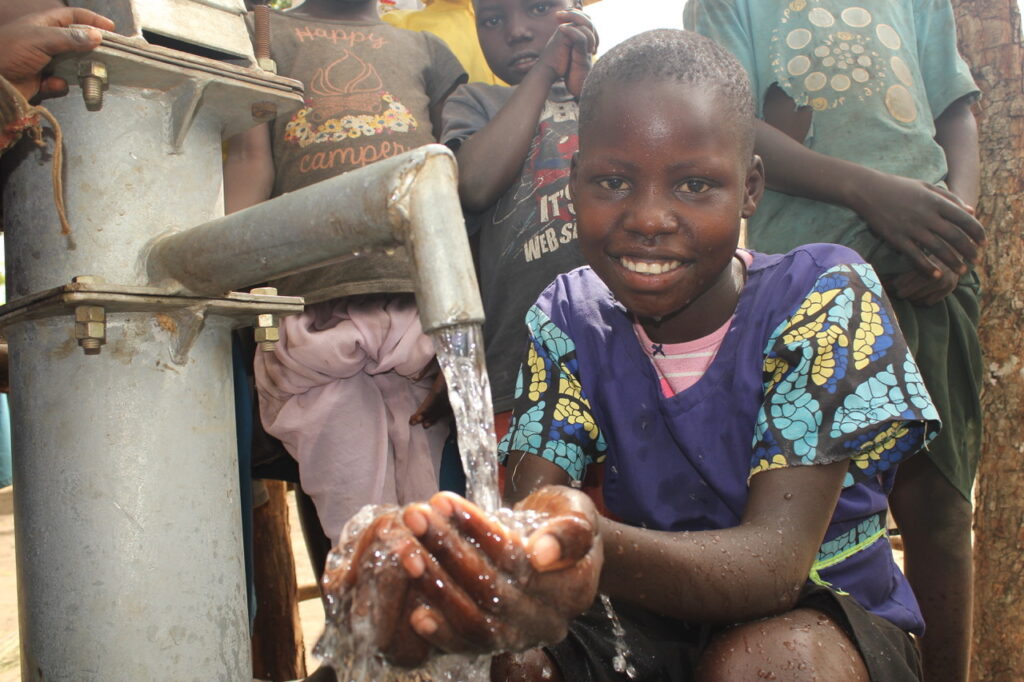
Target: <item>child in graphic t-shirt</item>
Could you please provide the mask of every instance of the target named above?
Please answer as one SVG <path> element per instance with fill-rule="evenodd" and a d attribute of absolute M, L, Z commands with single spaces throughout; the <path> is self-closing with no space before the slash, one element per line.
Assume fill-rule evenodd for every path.
<path fill-rule="evenodd" d="M 526 342 L 523 314 L 555 276 L 581 265 L 573 208 L 567 189 L 571 158 L 577 147 L 578 106 L 576 100 L 598 42 L 595 30 L 574 0 L 557 0 L 541 3 L 512 0 L 474 0 L 477 32 L 485 57 L 495 74 L 513 87 L 472 83 L 460 87 L 445 104 L 442 141 L 454 149 L 459 163 L 459 190 L 469 229 L 477 241 L 480 286 L 486 318 L 484 329 L 486 361 L 500 437 L 511 408 L 519 361 Z"/>

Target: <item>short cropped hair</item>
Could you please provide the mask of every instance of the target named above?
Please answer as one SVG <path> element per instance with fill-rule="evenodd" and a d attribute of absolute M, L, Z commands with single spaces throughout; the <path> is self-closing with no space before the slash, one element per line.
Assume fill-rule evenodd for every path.
<path fill-rule="evenodd" d="M 656 29 L 639 34 L 615 46 L 597 61 L 584 83 L 580 98 L 580 129 L 584 128 L 593 117 L 596 101 L 602 92 L 617 83 L 674 81 L 715 93 L 728 109 L 730 116 L 737 125 L 747 149 L 752 153 L 754 138 L 755 104 L 749 80 L 743 67 L 730 53 L 710 39 L 694 32 L 672 29 Z"/>

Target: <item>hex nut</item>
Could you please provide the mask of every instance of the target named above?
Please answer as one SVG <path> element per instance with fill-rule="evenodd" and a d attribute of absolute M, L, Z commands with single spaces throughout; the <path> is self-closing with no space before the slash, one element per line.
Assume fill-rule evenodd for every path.
<path fill-rule="evenodd" d="M 75 316 L 76 322 L 97 322 L 101 323 L 105 322 L 105 311 L 103 307 L 99 306 L 91 306 L 83 305 L 75 308 Z"/>
<path fill-rule="evenodd" d="M 101 347 L 106 341 L 105 334 L 106 330 L 105 317 L 105 309 L 101 306 L 92 306 L 84 305 L 75 307 L 74 313 L 75 317 L 74 333 L 79 345 L 87 355 L 95 355 L 100 353 Z"/>
<path fill-rule="evenodd" d="M 280 339 L 280 335 L 279 328 L 275 327 L 257 327 L 254 332 L 256 342 L 260 344 L 267 343 L 267 342 L 274 343 L 278 342 Z"/>
<path fill-rule="evenodd" d="M 253 295 L 276 296 L 278 292 L 277 288 L 273 287 L 258 287 L 250 290 L 249 293 Z"/>
<path fill-rule="evenodd" d="M 75 337 L 80 340 L 89 339 L 105 339 L 105 322 L 76 322 L 75 329 Z"/>
<path fill-rule="evenodd" d="M 257 316 L 256 327 L 259 328 L 272 328 L 277 326 L 276 316 L 272 314 L 261 314 Z"/>
<path fill-rule="evenodd" d="M 108 76 L 106 67 L 104 63 L 92 60 L 81 60 L 78 64 L 78 74 L 79 78 L 91 77 L 98 78 L 104 86 L 108 83 Z"/>

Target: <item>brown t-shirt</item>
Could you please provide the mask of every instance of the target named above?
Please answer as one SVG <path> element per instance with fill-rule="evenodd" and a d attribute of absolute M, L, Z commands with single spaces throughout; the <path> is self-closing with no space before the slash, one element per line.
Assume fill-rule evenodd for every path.
<path fill-rule="evenodd" d="M 298 79 L 305 85 L 305 105 L 290 117 L 275 120 L 272 146 L 275 172 L 274 197 L 435 141 L 428 110 L 465 78 L 464 69 L 445 44 L 433 34 L 398 29 L 381 21 L 361 22 L 314 20 L 282 12 L 271 13 L 272 53 L 280 75 Z M 405 273 L 404 254 L 394 257 L 381 256 L 379 265 L 364 259 L 284 278 L 276 283 L 283 294 L 305 295 L 308 302 L 357 293 L 412 290 L 407 278 L 394 273 Z"/>

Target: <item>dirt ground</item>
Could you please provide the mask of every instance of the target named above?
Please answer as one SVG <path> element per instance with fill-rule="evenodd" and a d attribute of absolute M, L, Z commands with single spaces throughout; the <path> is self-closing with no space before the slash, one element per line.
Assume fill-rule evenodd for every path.
<path fill-rule="evenodd" d="M 21 682 L 20 672 L 17 599 L 12 487 L 0 490 L 0 682 Z M 300 603 L 300 613 L 306 650 L 307 667 L 311 672 L 317 665 L 310 652 L 323 628 L 324 614 L 320 600 L 316 598 Z M 306 555 L 299 523 L 295 510 L 293 496 L 289 494 L 293 551 L 296 557 L 297 580 L 300 586 L 314 584 L 314 577 Z"/>

